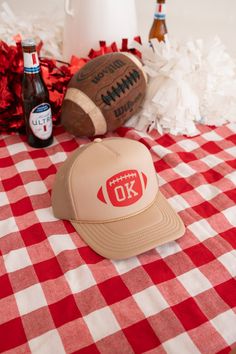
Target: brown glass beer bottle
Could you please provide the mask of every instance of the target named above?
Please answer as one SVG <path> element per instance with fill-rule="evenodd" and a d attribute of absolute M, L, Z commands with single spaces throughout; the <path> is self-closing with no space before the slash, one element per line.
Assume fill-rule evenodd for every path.
<path fill-rule="evenodd" d="M 36 42 L 32 39 L 27 39 L 22 41 L 23 56 L 24 62 L 24 72 L 22 86 L 22 91 L 23 107 L 26 126 L 27 140 L 30 146 L 37 148 L 42 148 L 50 145 L 53 141 L 53 137 L 52 116 L 48 90 L 42 78 L 38 56 L 36 49 Z"/>
<path fill-rule="evenodd" d="M 166 7 L 165 0 L 157 0 L 157 4 L 156 11 L 155 11 L 153 24 L 149 33 L 149 40 L 155 38 L 157 38 L 159 42 L 164 41 L 164 36 L 167 32 L 167 28 L 165 18 L 166 20 Z"/>

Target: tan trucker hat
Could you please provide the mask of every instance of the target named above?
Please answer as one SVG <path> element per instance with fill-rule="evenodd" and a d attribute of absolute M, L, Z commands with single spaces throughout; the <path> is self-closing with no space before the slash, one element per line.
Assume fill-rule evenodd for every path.
<path fill-rule="evenodd" d="M 180 218 L 168 203 L 158 188 L 157 177 L 150 152 L 142 143 L 127 138 L 116 138 L 96 139 L 87 145 L 77 149 L 64 163 L 57 173 L 52 193 L 52 203 L 54 215 L 58 218 L 69 220 L 82 238 L 94 251 L 107 258 L 114 259 L 123 259 L 140 254 L 157 246 L 178 238 L 184 234 L 185 228 Z"/>

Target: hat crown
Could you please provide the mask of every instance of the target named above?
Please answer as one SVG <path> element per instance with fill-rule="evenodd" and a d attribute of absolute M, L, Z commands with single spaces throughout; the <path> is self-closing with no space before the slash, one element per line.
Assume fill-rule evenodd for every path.
<path fill-rule="evenodd" d="M 69 219 L 80 221 L 95 222 L 104 222 L 118 219 L 128 217 L 142 211 L 149 206 L 154 200 L 158 191 L 158 186 L 156 174 L 150 153 L 144 145 L 136 141 L 124 138 L 108 138 L 101 141 L 96 141 L 81 150 L 79 148 L 76 157 L 72 156 L 71 161 L 67 161 L 66 174 L 62 183 L 66 184 L 66 196 L 71 202 Z M 65 216 L 59 216 L 65 219 Z"/>

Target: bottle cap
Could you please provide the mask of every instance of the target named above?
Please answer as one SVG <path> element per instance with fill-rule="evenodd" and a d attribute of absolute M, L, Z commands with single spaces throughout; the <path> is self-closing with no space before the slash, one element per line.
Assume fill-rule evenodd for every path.
<path fill-rule="evenodd" d="M 24 47 L 28 47 L 35 46 L 36 44 L 35 40 L 31 38 L 28 38 L 22 41 L 22 46 Z"/>

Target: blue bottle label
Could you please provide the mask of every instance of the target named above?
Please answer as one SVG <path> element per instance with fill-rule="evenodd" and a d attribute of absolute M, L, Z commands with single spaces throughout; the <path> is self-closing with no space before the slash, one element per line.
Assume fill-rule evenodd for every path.
<path fill-rule="evenodd" d="M 51 108 L 49 104 L 47 103 L 43 103 L 37 106 L 31 111 L 29 119 L 29 124 L 34 135 L 40 139 L 42 140 L 46 140 L 47 139 L 51 136 L 52 132 L 52 117 Z"/>

